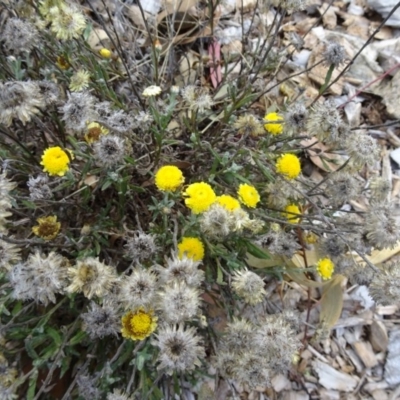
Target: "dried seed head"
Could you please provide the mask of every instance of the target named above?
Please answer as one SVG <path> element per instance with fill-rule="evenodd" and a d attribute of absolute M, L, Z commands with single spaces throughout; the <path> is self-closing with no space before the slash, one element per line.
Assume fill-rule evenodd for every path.
<path fill-rule="evenodd" d="M 19 81 L 8 81 L 10 82 L 0 83 L 0 122 L 7 126 L 7 127 L 11 125 L 13 119 L 19 119 L 25 126 L 25 123 L 30 121 L 32 117 L 40 112 L 40 109 L 44 107 L 44 100 L 40 92 L 40 88 L 36 82 L 29 81 L 25 82 Z"/>
<path fill-rule="evenodd" d="M 154 304 L 157 287 L 158 289 L 157 277 L 152 271 L 137 267 L 132 272 L 130 276 L 126 277 L 121 281 L 120 288 L 119 299 L 125 308 L 126 309 L 134 309 L 142 307 L 148 307 Z"/>
<path fill-rule="evenodd" d="M 104 264 L 97 259 L 90 257 L 82 260 L 78 260 L 75 266 L 68 268 L 68 275 L 71 282 L 69 286 L 66 289 L 67 292 L 72 293 L 82 292 L 90 300 L 94 295 L 100 298 L 110 292 L 117 280 L 115 269 L 112 267 Z"/>
<path fill-rule="evenodd" d="M 331 235 L 324 239 L 321 243 L 321 251 L 325 254 L 331 259 L 335 259 L 339 257 L 344 254 L 347 250 L 347 246 L 346 245 L 340 237 Z"/>
<path fill-rule="evenodd" d="M 264 281 L 256 274 L 246 269 L 242 271 L 236 271 L 232 282 L 232 286 L 234 290 L 239 297 L 243 298 L 246 303 L 253 305 L 262 302 L 266 294 L 264 287 Z"/>
<path fill-rule="evenodd" d="M 308 118 L 306 126 L 308 134 L 311 136 L 315 136 L 321 141 L 328 143 L 334 143 L 338 142 L 340 138 L 341 126 L 343 123 L 342 119 L 334 101 L 329 99 L 323 103 L 318 103 L 314 105 Z"/>
<path fill-rule="evenodd" d="M 91 339 L 102 338 L 105 336 L 113 335 L 118 336 L 120 321 L 120 319 L 116 311 L 115 307 L 105 304 L 101 306 L 92 301 L 90 304 L 90 309 L 85 313 L 81 314 L 81 318 L 84 320 L 83 326 L 83 330 L 87 332 Z"/>
<path fill-rule="evenodd" d="M 139 262 L 150 258 L 156 253 L 158 249 L 155 240 L 155 235 L 147 234 L 141 231 L 135 231 L 131 237 L 127 238 L 127 242 L 125 246 L 127 256 L 136 262 L 139 261 Z"/>
<path fill-rule="evenodd" d="M 159 309 L 162 311 L 164 319 L 168 322 L 174 324 L 183 322 L 191 319 L 197 314 L 200 304 L 199 291 L 195 288 L 188 286 L 181 282 L 174 281 L 165 286 L 161 292 L 159 292 Z"/>
<path fill-rule="evenodd" d="M 296 241 L 296 239 L 293 234 L 280 231 L 277 232 L 271 231 L 266 234 L 259 237 L 257 241 L 261 246 L 266 248 L 273 254 L 284 256 L 291 258 L 301 247 Z"/>
<path fill-rule="evenodd" d="M 193 287 L 199 287 L 204 279 L 204 272 L 199 268 L 200 262 L 184 256 L 181 258 L 174 254 L 173 253 L 172 258 L 167 259 L 166 267 L 157 266 L 157 271 L 159 274 L 161 283 L 166 284 L 172 283 L 173 281 L 182 282 L 187 285 Z"/>
<path fill-rule="evenodd" d="M 366 225 L 365 227 L 367 239 L 372 246 L 379 250 L 386 248 L 393 248 L 400 239 L 400 227 L 394 214 L 394 208 L 388 205 L 373 209 L 366 215 L 365 220 Z"/>
<path fill-rule="evenodd" d="M 9 18 L 6 23 L 3 31 L 0 35 L 0 41 L 4 41 L 4 45 L 7 51 L 12 51 L 16 54 L 19 54 L 25 51 L 27 52 L 31 51 L 33 47 L 37 46 L 39 42 L 39 37 L 38 32 L 34 25 L 27 21 L 25 21 L 19 18 Z"/>
<path fill-rule="evenodd" d="M 50 302 L 56 303 L 56 293 L 64 293 L 64 289 L 66 285 L 67 269 L 69 262 L 63 257 L 51 251 L 46 257 L 37 251 L 29 256 L 26 262 L 15 264 L 9 274 L 9 280 L 13 288 L 13 297 L 24 301 L 32 299 L 36 302 L 40 302 L 46 305 Z"/>
<path fill-rule="evenodd" d="M 305 129 L 308 116 L 308 111 L 305 106 L 301 103 L 295 103 L 290 105 L 284 115 L 285 123 L 285 129 L 288 134 L 297 134 Z"/>
<path fill-rule="evenodd" d="M 109 134 L 110 135 L 103 135 L 94 145 L 94 154 L 97 161 L 100 165 L 105 167 L 109 167 L 113 166 L 122 162 L 125 155 L 125 146 L 124 140 L 117 136 Z"/>
<path fill-rule="evenodd" d="M 331 174 L 328 180 L 325 192 L 330 200 L 334 206 L 339 206 L 357 198 L 361 193 L 362 187 L 361 183 L 355 176 L 345 172 L 340 172 Z"/>
<path fill-rule="evenodd" d="M 60 107 L 60 111 L 63 115 L 62 120 L 65 121 L 66 126 L 70 131 L 75 132 L 79 132 L 83 131 L 86 127 L 88 122 L 93 121 L 95 118 L 94 106 L 95 98 L 86 92 L 76 92 L 74 93 L 69 93 L 67 102 L 62 106 Z"/>
<path fill-rule="evenodd" d="M 265 133 L 263 126 L 258 119 L 254 115 L 250 114 L 246 114 L 239 117 L 236 121 L 233 126 L 236 129 L 238 134 L 245 136 L 257 137 Z"/>
<path fill-rule="evenodd" d="M 338 43 L 334 42 L 331 42 L 327 44 L 324 54 L 323 52 L 323 57 L 327 65 L 333 65 L 336 67 L 345 62 L 346 57 L 346 53 L 344 47 Z"/>
<path fill-rule="evenodd" d="M 392 188 L 391 182 L 388 180 L 382 177 L 375 177 L 371 179 L 370 184 L 371 196 L 370 201 L 375 204 L 376 203 L 382 203 L 386 201 L 387 201 L 390 192 Z"/>
<path fill-rule="evenodd" d="M 221 239 L 228 235 L 233 230 L 231 214 L 226 208 L 218 204 L 213 204 L 210 208 L 201 215 L 200 224 L 200 228 L 203 233 L 207 236 L 217 239 Z"/>
<path fill-rule="evenodd" d="M 77 381 L 79 396 L 81 396 L 85 399 L 97 400 L 101 398 L 101 393 L 100 389 L 96 386 L 98 386 L 98 376 L 90 376 L 82 373 L 78 374 Z"/>
<path fill-rule="evenodd" d="M 200 336 L 196 335 L 196 330 L 192 327 L 184 329 L 184 327 L 181 323 L 179 326 L 167 326 L 160 329 L 156 336 L 157 340 L 153 344 L 161 349 L 158 358 L 159 364 L 157 368 L 163 370 L 165 369 L 167 374 L 172 375 L 173 372 L 184 372 L 193 370 L 197 366 L 201 366 L 201 361 L 205 356 L 205 352 L 204 347 L 200 345 L 201 340 Z"/>
<path fill-rule="evenodd" d="M 379 303 L 385 305 L 397 304 L 399 302 L 400 294 L 400 264 L 395 264 L 383 267 L 381 273 L 377 273 L 375 274 L 369 287 L 370 295 Z"/>
<path fill-rule="evenodd" d="M 54 104 L 58 104 L 61 100 L 61 93 L 59 88 L 57 84 L 51 81 L 48 81 L 45 80 L 41 81 L 37 81 L 38 87 L 39 85 L 41 95 L 42 95 L 45 106 L 47 107 Z"/>
<path fill-rule="evenodd" d="M 345 149 L 350 157 L 351 157 L 355 167 L 360 168 L 366 164 L 371 165 L 376 162 L 379 156 L 379 148 L 377 144 L 376 140 L 364 133 L 355 131 L 344 140 L 344 145 Z"/>

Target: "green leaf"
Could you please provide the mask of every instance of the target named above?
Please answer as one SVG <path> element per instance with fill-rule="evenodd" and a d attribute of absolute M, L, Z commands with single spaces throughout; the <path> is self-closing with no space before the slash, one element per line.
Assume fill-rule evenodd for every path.
<path fill-rule="evenodd" d="M 323 94 L 326 89 L 332 77 L 332 74 L 334 70 L 335 66 L 334 64 L 331 64 L 327 73 L 324 84 L 321 87 L 319 91 L 319 94 Z"/>
<path fill-rule="evenodd" d="M 255 257 L 261 259 L 266 260 L 270 260 L 271 258 L 271 256 L 263 250 L 251 242 L 246 240 L 244 240 L 243 243 L 244 243 L 246 247 L 248 252 Z"/>
<path fill-rule="evenodd" d="M 46 333 L 51 337 L 56 345 L 59 346 L 62 344 L 62 339 L 60 335 L 57 330 L 54 329 L 50 327 L 47 327 L 46 329 Z"/>
<path fill-rule="evenodd" d="M 71 346 L 75 346 L 75 345 L 80 343 L 87 337 L 87 333 L 84 331 L 79 331 L 78 333 L 73 336 L 69 342 L 70 347 Z"/>
<path fill-rule="evenodd" d="M 31 376 L 29 380 L 29 384 L 28 389 L 26 396 L 26 398 L 27 400 L 31 400 L 34 398 L 35 394 L 37 381 L 38 375 L 38 371 L 36 370 Z"/>

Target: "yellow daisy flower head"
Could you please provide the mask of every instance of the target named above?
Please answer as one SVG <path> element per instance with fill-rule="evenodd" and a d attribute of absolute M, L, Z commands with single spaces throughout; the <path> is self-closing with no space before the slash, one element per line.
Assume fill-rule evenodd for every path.
<path fill-rule="evenodd" d="M 268 113 L 264 118 L 265 122 L 266 120 L 267 122 L 264 126 L 265 130 L 271 134 L 274 135 L 278 135 L 282 133 L 283 131 L 283 123 L 278 121 L 283 121 L 283 117 L 278 114 L 279 113 L 273 112 L 272 113 Z"/>
<path fill-rule="evenodd" d="M 204 250 L 204 246 L 202 242 L 198 238 L 194 237 L 184 237 L 178 245 L 178 253 L 180 260 L 185 256 L 190 259 L 194 261 L 199 261 L 203 260 L 205 251 Z"/>
<path fill-rule="evenodd" d="M 70 68 L 70 64 L 69 64 L 67 59 L 63 56 L 61 55 L 57 57 L 56 62 L 57 65 L 60 69 L 65 70 L 69 69 Z"/>
<path fill-rule="evenodd" d="M 145 311 L 142 307 L 134 311 L 129 311 L 121 318 L 122 326 L 121 333 L 124 338 L 134 340 L 142 340 L 149 336 L 153 333 L 157 326 L 157 318 L 154 314 L 154 310 Z"/>
<path fill-rule="evenodd" d="M 324 258 L 319 260 L 316 266 L 316 270 L 323 280 L 330 280 L 334 271 L 334 263 L 328 258 Z"/>
<path fill-rule="evenodd" d="M 255 187 L 248 184 L 240 184 L 239 188 L 237 192 L 239 197 L 239 200 L 248 207 L 253 208 L 255 208 L 257 204 L 260 200 L 260 196 L 256 188 Z"/>
<path fill-rule="evenodd" d="M 277 172 L 283 175 L 290 180 L 297 178 L 301 172 L 301 166 L 299 158 L 293 154 L 284 154 L 279 157 L 276 163 L 276 168 Z"/>
<path fill-rule="evenodd" d="M 301 212 L 298 206 L 294 204 L 290 204 L 285 207 L 285 211 L 286 211 L 284 214 L 289 222 L 293 224 L 296 224 L 300 221 L 300 217 L 294 214 L 301 214 Z"/>
<path fill-rule="evenodd" d="M 99 52 L 100 56 L 106 59 L 107 59 L 111 58 L 112 54 L 112 53 L 109 49 L 105 48 L 103 48 L 99 50 Z"/>
<path fill-rule="evenodd" d="M 101 135 L 105 135 L 109 133 L 109 130 L 104 127 L 100 124 L 96 122 L 92 122 L 87 124 L 86 133 L 84 136 L 86 142 L 90 144 L 95 142 L 99 140 L 101 136 Z"/>
<path fill-rule="evenodd" d="M 45 150 L 42 156 L 42 160 L 40 164 L 44 166 L 43 171 L 47 173 L 52 176 L 64 176 L 67 171 L 69 170 L 69 166 L 70 160 L 66 152 L 58 146 L 50 147 Z M 71 156 L 72 158 L 72 154 L 70 151 Z"/>
<path fill-rule="evenodd" d="M 61 227 L 61 223 L 57 221 L 57 216 L 49 216 L 47 217 L 42 217 L 37 219 L 38 225 L 32 227 L 32 232 L 37 236 L 45 240 L 51 240 L 55 238 L 59 232 Z"/>
<path fill-rule="evenodd" d="M 208 209 L 216 200 L 216 195 L 211 186 L 204 182 L 197 182 L 199 183 L 194 183 L 188 186 L 186 190 L 182 193 L 186 197 L 185 202 L 186 206 L 192 210 L 196 214 L 202 213 Z"/>
<path fill-rule="evenodd" d="M 233 197 L 229 195 L 221 195 L 216 198 L 216 202 L 229 211 L 233 211 L 240 208 L 240 204 L 238 200 Z"/>
<path fill-rule="evenodd" d="M 174 191 L 178 189 L 184 182 L 184 177 L 182 171 L 178 167 L 174 166 L 167 165 L 162 167 L 156 172 L 155 177 L 155 183 L 157 187 L 160 191 Z"/>

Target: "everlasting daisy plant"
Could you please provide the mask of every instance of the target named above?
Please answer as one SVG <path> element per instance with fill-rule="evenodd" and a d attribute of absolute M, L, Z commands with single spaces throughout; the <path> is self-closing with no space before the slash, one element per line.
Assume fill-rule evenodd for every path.
<path fill-rule="evenodd" d="M 45 150 L 42 156 L 42 160 L 40 164 L 45 168 L 43 170 L 52 176 L 64 176 L 67 171 L 69 170 L 69 166 L 70 160 L 66 152 L 59 146 L 51 147 Z M 72 153 L 70 152 L 70 153 L 72 157 Z"/>
<path fill-rule="evenodd" d="M 154 314 L 153 310 L 146 311 L 142 307 L 137 310 L 127 312 L 122 318 L 122 327 L 121 332 L 123 337 L 127 339 L 134 340 L 143 340 L 149 336 L 153 333 L 157 326 L 157 318 Z"/>
<path fill-rule="evenodd" d="M 291 180 L 297 178 L 301 172 L 301 166 L 299 158 L 293 154 L 282 154 L 278 159 L 276 163 L 276 171 L 280 174 L 284 175 L 287 179 Z"/>
<path fill-rule="evenodd" d="M 180 243 L 178 244 L 179 258 L 183 258 L 185 256 L 195 261 L 201 261 L 204 257 L 204 246 L 202 242 L 198 238 L 192 237 L 184 237 Z"/>
<path fill-rule="evenodd" d="M 155 177 L 155 183 L 157 187 L 160 191 L 176 191 L 184 182 L 184 177 L 182 172 L 179 168 L 175 166 L 168 165 L 162 167 L 156 172 Z"/>
<path fill-rule="evenodd" d="M 185 198 L 185 202 L 186 206 L 192 210 L 194 214 L 199 214 L 205 211 L 215 202 L 217 197 L 214 191 L 210 185 L 204 182 L 197 182 L 199 183 L 194 183 L 188 186 L 186 190 L 183 193 Z"/>
<path fill-rule="evenodd" d="M 260 200 L 260 196 L 256 188 L 255 187 L 248 184 L 241 184 L 239 187 L 238 191 L 238 195 L 241 202 L 248 207 L 253 208 L 255 208 L 257 204 Z"/>

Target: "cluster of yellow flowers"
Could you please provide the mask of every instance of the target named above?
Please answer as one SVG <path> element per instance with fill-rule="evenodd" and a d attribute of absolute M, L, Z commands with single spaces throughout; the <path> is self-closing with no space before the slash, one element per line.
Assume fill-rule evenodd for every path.
<path fill-rule="evenodd" d="M 182 193 L 186 206 L 191 209 L 193 213 L 198 214 L 206 212 L 213 203 L 218 203 L 229 211 L 233 211 L 241 207 L 238 200 L 229 195 L 225 195 L 217 196 L 212 188 L 208 183 L 202 182 L 197 182 L 189 185 Z M 181 187 L 185 180 L 182 171 L 176 166 L 167 165 L 160 168 L 155 175 L 155 184 L 160 191 L 176 191 Z M 256 188 L 248 184 L 240 184 L 237 192 L 240 202 L 246 206 L 254 209 L 260 200 L 260 196 Z"/>

